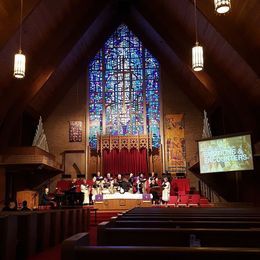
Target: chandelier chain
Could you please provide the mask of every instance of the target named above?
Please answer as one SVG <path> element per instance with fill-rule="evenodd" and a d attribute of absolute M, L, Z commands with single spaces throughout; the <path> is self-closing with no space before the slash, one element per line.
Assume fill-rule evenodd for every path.
<path fill-rule="evenodd" d="M 197 26 L 197 13 L 196 0 L 194 0 L 194 16 L 195 30 L 196 44 L 198 43 L 198 39 Z"/>
<path fill-rule="evenodd" d="M 21 0 L 21 4 L 20 17 L 20 28 L 19 43 L 19 51 L 21 51 L 21 47 L 22 33 L 22 23 L 23 9 L 23 0 Z"/>

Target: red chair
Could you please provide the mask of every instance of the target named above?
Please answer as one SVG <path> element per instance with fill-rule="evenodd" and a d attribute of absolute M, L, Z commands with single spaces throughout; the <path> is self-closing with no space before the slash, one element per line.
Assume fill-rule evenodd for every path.
<path fill-rule="evenodd" d="M 178 195 L 181 196 L 186 195 L 186 194 L 185 190 L 178 190 Z"/>
<path fill-rule="evenodd" d="M 200 202 L 200 194 L 193 194 L 192 193 L 191 198 L 188 204 L 189 207 L 198 207 Z"/>
<path fill-rule="evenodd" d="M 189 195 L 181 195 L 180 197 L 179 195 L 178 207 L 187 207 L 188 205 Z"/>
<path fill-rule="evenodd" d="M 168 203 L 169 206 L 173 206 L 176 207 L 177 205 L 178 200 L 178 196 L 170 196 L 170 199 Z"/>

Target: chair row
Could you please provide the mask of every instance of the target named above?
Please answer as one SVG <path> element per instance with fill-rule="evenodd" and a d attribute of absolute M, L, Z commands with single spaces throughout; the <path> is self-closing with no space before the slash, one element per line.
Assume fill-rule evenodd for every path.
<path fill-rule="evenodd" d="M 182 195 L 176 196 L 177 195 L 171 196 L 170 195 L 170 200 L 168 204 L 169 206 L 180 207 L 198 207 L 200 206 L 200 202 L 201 196 L 198 194 L 194 194 L 190 195 L 188 194 L 184 194 L 186 195 Z"/>

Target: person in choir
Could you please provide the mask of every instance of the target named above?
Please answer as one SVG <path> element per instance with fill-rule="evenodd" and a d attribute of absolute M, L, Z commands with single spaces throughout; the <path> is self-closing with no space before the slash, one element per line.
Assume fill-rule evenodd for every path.
<path fill-rule="evenodd" d="M 159 191 L 160 187 L 155 178 L 153 179 L 152 180 L 150 184 L 150 192 L 152 195 L 152 204 L 158 204 L 159 202 L 160 197 L 159 196 Z"/>
<path fill-rule="evenodd" d="M 114 185 L 115 181 L 116 180 L 111 179 L 113 180 L 110 182 L 110 185 L 108 189 L 110 194 L 114 194 L 116 191 L 116 186 Z"/>
<path fill-rule="evenodd" d="M 140 180 L 140 176 L 137 176 L 135 185 L 136 187 L 136 193 L 141 194 L 143 193 L 142 186 L 142 182 Z"/>
<path fill-rule="evenodd" d="M 135 178 L 133 173 L 130 173 L 128 181 L 130 185 L 130 187 L 129 192 L 134 193 L 134 188 Z"/>
<path fill-rule="evenodd" d="M 99 170 L 97 173 L 96 179 L 97 177 L 97 181 L 102 181 L 104 178 L 101 174 Z"/>
<path fill-rule="evenodd" d="M 110 173 L 107 173 L 106 177 L 104 178 L 103 185 L 103 189 L 102 193 L 105 194 L 103 193 L 107 194 L 110 193 L 110 189 L 109 189 L 111 185 L 111 181 L 112 183 L 113 178 L 112 178 Z"/>
<path fill-rule="evenodd" d="M 145 190 L 145 186 L 146 178 L 145 179 L 143 173 L 140 173 L 137 183 L 137 193 L 143 194 Z"/>
<path fill-rule="evenodd" d="M 110 182 L 114 179 L 111 177 L 111 173 L 107 173 L 106 178 L 108 182 Z"/>
<path fill-rule="evenodd" d="M 73 178 L 72 182 L 71 183 L 70 193 L 68 198 L 69 200 L 69 205 L 82 205 L 84 198 L 83 199 L 84 194 L 82 193 L 81 192 L 81 188 L 79 182 L 76 178 Z"/>
<path fill-rule="evenodd" d="M 170 183 L 168 179 L 168 177 L 164 177 L 162 185 L 162 199 L 163 203 L 167 206 L 168 204 L 169 199 L 170 201 Z"/>
<path fill-rule="evenodd" d="M 155 177 L 155 173 L 153 172 L 151 172 L 151 177 L 150 175 L 148 182 L 149 180 L 149 186 L 151 184 L 152 180 L 153 180 L 157 177 Z"/>
<path fill-rule="evenodd" d="M 123 180 L 122 175 L 120 174 L 118 174 L 117 178 L 117 182 L 120 186 Z"/>
<path fill-rule="evenodd" d="M 92 180 L 92 184 L 91 195 L 92 198 L 96 196 L 95 195 L 99 194 L 98 193 L 98 187 L 97 180 L 96 176 L 93 176 Z"/>
<path fill-rule="evenodd" d="M 145 178 L 143 173 L 140 173 L 139 178 L 139 179 L 141 182 L 145 182 L 146 180 L 146 178 Z"/>
<path fill-rule="evenodd" d="M 122 181 L 121 190 L 120 192 L 123 193 L 128 192 L 131 186 L 131 185 L 127 178 L 125 176 Z"/>
<path fill-rule="evenodd" d="M 96 178 L 97 191 L 97 194 L 102 194 L 103 186 L 104 182 L 104 178 L 98 170 Z"/>
<path fill-rule="evenodd" d="M 77 180 L 76 178 L 73 178 L 71 182 L 70 192 L 71 191 L 72 192 L 76 192 L 77 186 L 77 182 L 76 184 Z"/>
<path fill-rule="evenodd" d="M 89 187 L 86 180 L 83 180 L 83 183 L 81 185 L 81 192 L 83 192 L 84 196 L 83 205 L 89 205 L 90 201 L 90 194 Z"/>
<path fill-rule="evenodd" d="M 120 174 L 118 174 L 115 180 L 114 185 L 116 187 L 116 191 L 119 192 L 120 192 L 120 191 L 122 187 L 122 181 L 123 183 L 122 175 Z"/>
<path fill-rule="evenodd" d="M 129 183 L 133 186 L 134 180 L 135 182 L 134 174 L 132 173 L 129 174 L 129 180 L 128 178 Z"/>

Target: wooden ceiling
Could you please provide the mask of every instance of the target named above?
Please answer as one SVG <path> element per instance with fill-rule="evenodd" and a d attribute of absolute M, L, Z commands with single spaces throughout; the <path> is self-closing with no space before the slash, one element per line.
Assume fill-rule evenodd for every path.
<path fill-rule="evenodd" d="M 230 125 L 228 131 L 252 131 L 255 141 L 260 141 L 260 82 L 259 78 L 260 66 L 260 0 L 232 0 L 232 12 L 226 15 L 217 15 L 214 11 L 213 0 L 197 0 L 198 14 L 197 20 L 198 26 L 198 37 L 200 44 L 204 47 L 205 57 L 205 68 L 203 72 L 193 72 L 191 68 L 191 49 L 195 42 L 194 23 L 194 6 L 192 0 L 82 0 L 24 0 L 22 35 L 22 49 L 27 58 L 27 67 L 25 80 L 15 80 L 12 75 L 13 67 L 13 55 L 18 51 L 19 31 L 20 0 L 0 0 L 0 94 L 1 98 L 0 107 L 0 146 L 6 145 L 11 133 L 10 129 L 14 129 L 23 111 L 33 111 L 38 115 L 42 115 L 46 118 L 66 93 L 69 87 L 86 69 L 88 62 L 102 45 L 105 40 L 116 28 L 121 22 L 125 22 L 130 28 L 159 59 L 164 69 L 197 106 L 201 110 L 206 109 L 211 112 L 220 107 L 223 109 L 226 120 Z"/>

